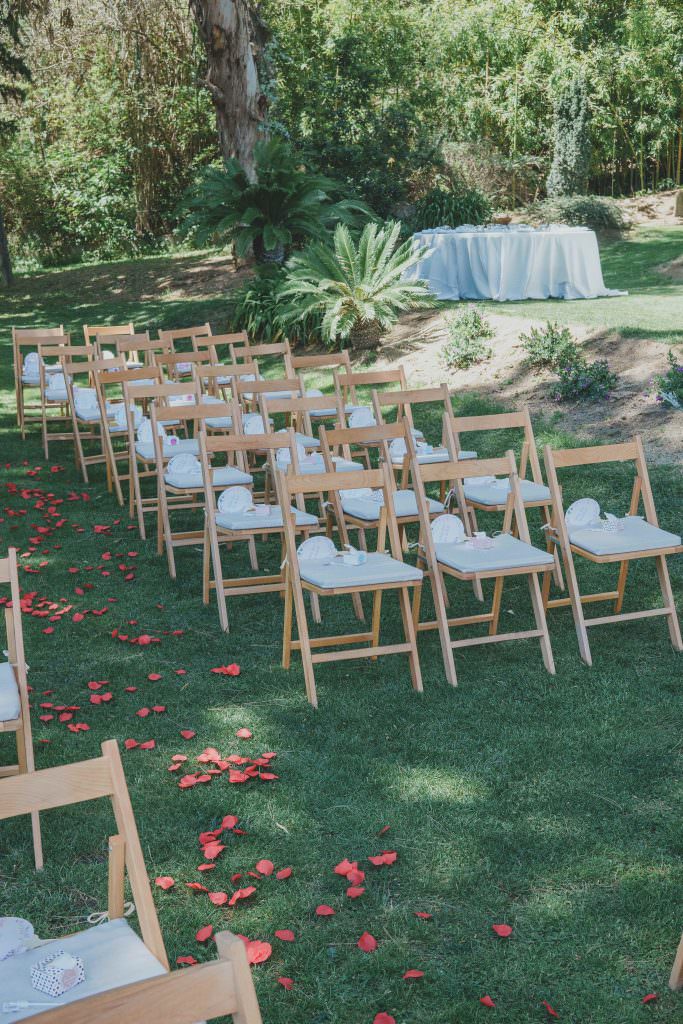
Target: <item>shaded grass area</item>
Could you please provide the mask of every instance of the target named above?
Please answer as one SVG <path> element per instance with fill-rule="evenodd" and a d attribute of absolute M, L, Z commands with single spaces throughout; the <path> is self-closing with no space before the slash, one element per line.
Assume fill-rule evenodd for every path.
<path fill-rule="evenodd" d="M 319 667 L 319 712 L 307 707 L 298 659 L 288 673 L 279 668 L 282 604 L 273 594 L 230 603 L 231 634 L 220 633 L 216 608 L 201 605 L 199 552 L 191 547 L 178 553 L 178 581 L 172 584 L 152 542 L 141 542 L 107 492 L 99 472 L 86 489 L 74 475 L 69 446 L 56 447 L 54 459 L 65 471 L 25 474 L 42 463 L 38 441 L 18 442 L 11 413 L 8 335 L 3 332 L 0 438 L 0 549 L 13 542 L 23 550 L 42 521 L 31 496 L 13 495 L 7 485 L 38 486 L 66 498 L 71 487 L 91 500 L 64 504 L 68 522 L 23 563 L 41 572 L 22 576 L 22 588 L 74 603 L 74 611 L 109 606 L 107 615 L 75 623 L 68 617 L 47 637 L 44 619 L 24 618 L 30 681 L 42 700 L 77 705 L 91 730 L 75 735 L 56 723 L 34 723 L 38 767 L 96 755 L 102 738 L 156 739 L 156 750 L 124 753 L 124 763 L 150 877 L 170 873 L 176 889 L 155 894 L 169 955 L 212 956 L 193 937 L 206 922 L 273 943 L 273 958 L 253 970 L 265 1021 L 271 1024 L 367 1024 L 383 1009 L 401 1024 L 477 1022 L 490 1012 L 514 1024 L 543 1021 L 545 998 L 566 1021 L 600 1024 L 679 1020 L 682 1000 L 665 989 L 681 927 L 681 658 L 672 653 L 663 621 L 645 621 L 593 631 L 594 668 L 581 664 L 569 611 L 553 612 L 550 623 L 558 676 L 548 677 L 534 642 L 465 650 L 458 656 L 459 688 L 453 691 L 444 681 L 436 633 L 420 641 L 425 695 L 413 695 L 403 658 Z M 105 837 L 114 829 L 105 806 L 43 814 L 46 869 L 39 877 L 32 870 L 28 821 L 0 826 L 0 913 L 27 916 L 41 935 L 65 934 L 106 903 Z M 222 299 L 123 307 L 106 298 L 87 312 L 44 281 L 3 317 L 70 323 L 111 319 L 171 325 L 219 319 Z M 166 769 L 174 752 L 194 757 L 209 745 L 225 754 L 276 751 L 277 782 L 228 786 L 226 777 L 184 792 Z M 292 879 L 257 881 L 257 896 L 226 912 L 184 887 L 183 882 L 201 880 L 213 891 L 232 891 L 231 875 L 247 871 L 263 856 L 294 871 Z M 609 512 L 624 513 L 631 488 L 625 467 L 566 475 L 566 500 L 591 493 Z M 386 848 L 399 852 L 395 866 L 368 870 L 365 895 L 352 902 L 332 868 L 342 857 L 361 860 Z M 683 479 L 678 469 L 657 466 L 651 474 L 662 526 L 680 531 Z M 209 875 L 200 874 L 199 832 L 215 826 L 225 814 L 237 814 L 246 836 L 228 836 L 227 848 Z M 635 566 L 629 579 L 628 608 L 653 606 L 660 601 L 654 568 Z M 523 584 L 505 587 L 503 621 L 524 629 L 531 615 Z M 325 629 L 354 628 L 349 603 L 337 598 L 323 604 Z M 148 632 L 163 641 L 143 648 L 112 639 L 114 627 L 132 635 Z M 113 701 L 98 707 L 88 704 L 90 680 L 107 680 Z M 539 443 L 569 443 L 550 421 L 537 424 Z M 469 587 L 452 588 L 453 608 L 476 610 Z M 385 639 L 398 638 L 398 607 L 388 599 Z M 377 952 L 363 955 L 354 944 L 366 929 L 380 942 Z M 596 569 L 581 573 L 587 586 L 597 588 L 612 574 Z M 209 669 L 235 661 L 243 668 L 238 678 L 215 675 Z M 671 563 L 674 594 L 683 593 L 683 559 Z M 425 970 L 425 978 L 411 986 L 400 977 L 408 967 Z M 298 942 L 286 945 L 272 936 L 280 928 L 293 928 Z M 511 939 L 496 939 L 491 924 L 513 924 Z M 158 703 L 167 712 L 140 719 L 135 711 Z M 481 455 L 495 453 L 489 438 L 472 438 Z M 428 416 L 417 424 L 433 439 L 438 425 Z M 314 916 L 319 902 L 336 908 L 332 919 Z M 252 729 L 254 740 L 238 741 L 233 734 L 241 725 Z M 135 565 L 135 580 L 125 582 L 117 564 Z M 264 567 L 277 563 L 279 548 L 261 554 Z M 290 994 L 276 983 L 281 974 L 296 979 Z M 499 1008 L 488 1012 L 478 1001 L 487 992 Z M 457 411 L 484 411 L 483 404 L 471 399 Z M 657 990 L 658 1002 L 643 1008 L 641 998 Z M 110 534 L 94 534 L 93 524 L 110 524 Z M 197 730 L 194 740 L 180 739 L 180 729 Z M 10 743 L 2 740 L 0 757 L 10 760 Z M 531 516 L 532 537 L 539 541 L 539 520 Z M 243 552 L 234 552 L 239 571 L 246 565 Z"/>

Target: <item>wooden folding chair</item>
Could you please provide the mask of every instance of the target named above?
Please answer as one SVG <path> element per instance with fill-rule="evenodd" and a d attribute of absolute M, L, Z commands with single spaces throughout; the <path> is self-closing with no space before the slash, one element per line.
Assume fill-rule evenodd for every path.
<path fill-rule="evenodd" d="M 320 439 L 326 472 L 334 472 L 336 467 L 334 459 L 341 457 L 351 465 L 357 449 L 364 453 L 377 452 L 379 460 L 390 466 L 390 442 L 397 437 L 405 438 L 405 420 L 396 423 L 370 427 L 333 429 L 321 428 Z M 360 548 L 366 550 L 365 530 L 376 528 L 379 522 L 381 506 L 373 496 L 348 490 L 331 492 L 327 508 L 327 535 L 331 537 L 333 520 L 344 544 L 348 543 L 348 528 L 357 529 Z M 405 551 L 405 530 L 407 526 L 420 521 L 416 498 L 413 490 L 398 490 L 393 472 L 390 476 L 394 511 Z M 430 498 L 428 502 L 430 515 L 435 516 L 446 511 L 443 503 Z"/>
<path fill-rule="evenodd" d="M 191 971 L 169 972 L 169 966 L 119 753 L 115 740 L 103 742 L 101 757 L 0 780 L 0 820 L 109 797 L 118 833 L 109 839 L 108 920 L 77 933 L 49 941 L 0 962 L 0 991 L 4 1000 L 39 1002 L 39 994 L 31 986 L 31 966 L 58 951 L 83 959 L 86 979 L 60 996 L 60 1006 L 36 1016 L 33 1007 L 21 1008 L 12 1021 L 33 1016 L 47 1024 L 85 1024 L 130 1021 L 189 1024 L 200 1015 L 212 1016 L 225 1012 L 232 1013 L 235 1024 L 260 1024 L 261 1020 L 242 941 L 228 933 L 216 936 L 222 962 L 206 964 Z M 140 939 L 124 917 L 124 886 L 127 873 L 141 933 Z"/>
<path fill-rule="evenodd" d="M 159 341 L 164 343 L 170 342 L 174 350 L 177 343 L 182 342 L 188 342 L 192 344 L 195 337 L 211 336 L 212 332 L 210 322 L 191 327 L 179 328 L 175 329 L 159 330 L 158 335 Z"/>
<path fill-rule="evenodd" d="M 24 366 L 25 355 L 32 351 L 37 352 L 39 366 L 42 359 L 41 347 L 55 347 L 60 343 L 58 339 L 62 339 L 63 344 L 70 344 L 70 336 L 65 334 L 63 325 L 53 328 L 41 328 L 37 327 L 23 328 L 12 327 L 13 367 L 14 371 L 17 424 L 20 429 L 22 441 L 25 439 L 27 423 L 42 423 L 42 406 L 29 403 L 26 393 L 40 387 L 40 371 L 30 372 Z M 46 367 L 47 372 L 60 369 L 56 362 L 52 367 Z"/>
<path fill-rule="evenodd" d="M 545 666 L 552 675 L 555 671 L 553 657 L 538 579 L 538 575 L 552 571 L 554 561 L 552 555 L 531 545 L 525 511 L 521 496 L 514 454 L 510 450 L 504 458 L 475 460 L 466 465 L 453 457 L 447 462 L 421 463 L 412 433 L 406 430 L 406 441 L 409 452 L 411 473 L 421 519 L 417 564 L 423 564 L 425 577 L 430 582 L 436 615 L 436 620 L 420 621 L 421 586 L 415 590 L 413 609 L 414 624 L 417 632 L 438 629 L 446 677 L 451 686 L 457 685 L 453 649 L 513 640 L 538 638 Z M 463 480 L 466 475 L 473 478 L 497 474 L 508 477 L 510 483 L 501 534 L 486 540 L 473 537 L 466 517 L 462 520 L 463 532 L 462 541 L 434 542 L 425 487 L 426 483 Z M 536 629 L 505 633 L 498 633 L 500 609 L 505 578 L 521 575 L 527 576 Z M 449 618 L 446 609 L 446 576 L 479 584 L 490 579 L 495 580 L 491 610 L 480 614 Z M 455 641 L 451 639 L 450 628 L 488 622 L 488 634 Z M 444 432 L 448 435 L 448 417 L 444 416 Z"/>
<path fill-rule="evenodd" d="M 610 623 L 663 616 L 667 618 L 671 643 L 676 651 L 683 651 L 683 644 L 666 560 L 667 556 L 682 552 L 681 537 L 659 528 L 656 510 L 641 439 L 638 435 L 629 443 L 553 451 L 548 445 L 544 451 L 544 460 L 553 503 L 553 514 L 550 534 L 561 550 L 569 597 L 549 599 L 549 580 L 544 587 L 544 602 L 547 609 L 571 605 L 581 656 L 587 666 L 593 664 L 586 628 Z M 603 529 L 599 526 L 569 529 L 566 522 L 558 471 L 565 468 L 634 462 L 635 474 L 628 515 L 620 522 L 620 528 Z M 622 608 L 629 565 L 633 560 L 654 558 L 664 605 L 658 608 L 622 613 Z M 578 556 L 596 564 L 620 564 L 616 590 L 584 595 L 580 590 L 573 556 Z M 613 614 L 585 619 L 583 604 L 602 601 L 614 602 Z M 645 514 L 644 520 L 637 516 L 641 498 Z"/>
<path fill-rule="evenodd" d="M 233 361 L 231 346 L 249 346 L 249 341 L 247 332 L 235 332 L 218 335 L 192 335 L 192 344 L 195 351 L 199 351 L 203 349 L 209 348 L 214 350 L 211 361 L 215 363 L 219 363 L 218 349 L 227 346 L 228 350 L 228 357 L 231 362 Z"/>
<path fill-rule="evenodd" d="M 544 482 L 528 406 L 517 412 L 499 414 L 450 417 L 450 427 L 457 456 L 462 459 L 461 434 L 476 432 L 487 432 L 518 430 L 524 433 L 518 466 L 519 486 L 525 509 L 538 508 L 546 528 L 551 523 L 551 499 L 550 490 Z M 470 517 L 473 531 L 478 531 L 476 511 L 504 513 L 506 508 L 507 484 L 505 480 L 495 482 L 482 480 L 471 482 L 459 481 L 455 494 L 459 513 Z M 560 563 L 554 542 L 546 534 L 546 548 L 555 558 L 554 576 L 556 585 L 564 589 Z M 527 479 L 528 471 L 532 476 Z"/>
<path fill-rule="evenodd" d="M 173 346 L 172 341 L 162 341 L 158 339 L 150 339 L 148 331 L 131 335 L 115 335 L 107 338 L 107 344 L 111 344 L 116 355 L 125 357 L 127 369 L 135 369 L 143 366 L 150 367 L 154 365 L 153 354 L 173 354 Z"/>
<path fill-rule="evenodd" d="M 178 383 L 193 378 L 193 366 L 198 365 L 211 365 L 212 357 L 212 350 L 208 348 L 186 352 L 152 352 L 152 364 L 160 369 L 164 378 L 170 382 Z"/>
<path fill-rule="evenodd" d="M 0 662 L 0 733 L 15 733 L 17 756 L 17 765 L 0 766 L 0 778 L 35 771 L 26 665 L 24 650 L 16 548 L 9 548 L 6 558 L 0 559 L 0 586 L 9 586 L 9 594 L 3 595 L 6 641 L 7 645 L 6 662 Z M 31 811 L 35 866 L 39 869 L 43 868 L 43 858 L 39 816 L 37 811 Z"/>
<path fill-rule="evenodd" d="M 141 538 L 146 539 L 145 515 L 152 514 L 159 517 L 159 500 L 156 485 L 154 495 L 143 495 L 141 483 L 145 480 L 157 480 L 156 450 L 154 440 L 140 441 L 137 436 L 139 428 L 136 429 L 132 409 L 137 401 L 149 407 L 155 401 L 162 405 L 167 405 L 175 411 L 183 406 L 173 405 L 173 401 L 188 401 L 191 406 L 199 401 L 199 392 L 196 383 L 141 383 L 123 381 L 123 388 L 127 414 L 130 460 L 129 473 L 131 484 L 131 518 L 136 517 Z M 192 438 L 169 437 L 164 439 L 162 454 L 164 463 L 175 455 L 184 454 L 198 455 L 198 441 Z M 172 418 L 179 424 L 177 415 Z M 156 367 L 156 373 L 160 375 L 160 369 Z M 142 370 L 137 373 L 150 372 Z"/>
<path fill-rule="evenodd" d="M 672 990 L 676 991 L 683 988 L 683 933 L 675 957 L 670 978 L 669 985 Z"/>
<path fill-rule="evenodd" d="M 407 391 L 407 383 L 403 366 L 389 369 L 352 372 L 347 372 L 345 368 L 333 370 L 335 391 L 343 412 L 341 426 L 346 427 L 360 427 L 369 426 L 376 422 L 372 405 L 372 391 L 387 385 L 398 384 L 398 391 Z M 358 452 L 363 458 L 368 469 L 372 467 L 372 448 L 366 449 L 360 447 Z M 369 389 L 365 402 L 358 389 Z M 355 423 L 361 413 L 365 414 L 361 422 Z"/>
<path fill-rule="evenodd" d="M 160 555 L 165 546 L 170 577 L 176 579 L 175 548 L 196 544 L 203 540 L 205 533 L 204 524 L 201 529 L 174 531 L 171 525 L 171 512 L 197 512 L 203 508 L 206 487 L 221 492 L 233 486 L 251 487 L 253 482 L 252 475 L 233 465 L 212 468 L 210 474 L 204 479 L 198 459 L 196 477 L 186 471 L 173 470 L 173 459 L 164 460 L 163 443 L 157 429 L 159 425 L 180 424 L 188 434 L 187 426 L 192 424 L 194 439 L 198 440 L 207 418 L 233 418 L 233 408 L 231 404 L 203 403 L 199 397 L 195 405 L 178 407 L 158 406 L 157 401 L 151 404 L 152 433 L 156 456 L 158 508 L 157 531 L 157 550 Z"/>
<path fill-rule="evenodd" d="M 328 353 L 313 355 L 294 356 L 290 351 L 285 357 L 285 365 L 288 377 L 298 376 L 302 377 L 307 370 L 317 374 L 322 370 L 333 370 L 333 375 L 341 369 L 346 374 L 351 374 L 351 366 L 349 354 L 347 350 L 337 353 Z M 338 419 L 338 401 L 332 401 L 310 414 L 313 420 Z M 305 395 L 320 396 L 324 393 L 319 388 L 305 388 Z M 344 408 L 344 412 L 348 415 L 354 411 L 356 406 L 348 403 Z"/>
<path fill-rule="evenodd" d="M 133 394 L 135 386 L 147 386 L 161 383 L 160 371 L 155 367 L 144 366 L 137 369 L 124 369 L 121 365 L 122 355 L 116 360 L 107 359 L 102 361 L 106 368 L 95 370 L 93 375 L 102 421 L 106 418 L 109 429 L 102 431 L 102 440 L 108 467 L 107 479 L 111 481 L 119 505 L 125 505 L 122 483 L 126 482 L 129 486 L 129 495 L 130 517 L 134 516 L 133 488 L 130 471 L 131 450 L 135 444 L 134 429 L 131 436 L 132 417 L 126 414 L 124 427 L 112 421 L 107 411 L 113 407 L 114 403 L 123 405 L 123 393 L 125 385 L 130 387 Z M 127 471 L 121 472 L 118 463 L 126 463 Z M 114 441 L 120 441 L 124 444 L 115 447 Z M 146 403 L 141 403 L 143 410 Z"/>
<path fill-rule="evenodd" d="M 219 960 L 197 965 L 85 998 L 62 1008 L 56 1007 L 32 1018 L 38 1024 L 118 1024 L 143 1021 L 147 1024 L 192 1024 L 199 1018 L 206 1020 L 230 1016 L 234 1024 L 263 1024 L 244 945 L 241 938 L 225 930 L 214 934 Z"/>
<path fill-rule="evenodd" d="M 407 654 L 413 689 L 422 693 L 422 682 L 415 632 L 410 610 L 409 590 L 421 584 L 422 571 L 402 562 L 401 546 L 393 508 L 390 472 L 386 464 L 376 470 L 359 470 L 347 473 L 298 474 L 294 464 L 288 472 L 274 473 L 285 525 L 286 565 L 285 611 L 282 666 L 289 669 L 292 649 L 301 653 L 308 701 L 317 708 L 317 696 L 314 669 L 316 664 L 397 654 Z M 384 503 L 377 530 L 377 543 L 375 552 L 366 552 L 364 564 L 349 565 L 339 556 L 330 562 L 299 558 L 293 517 L 289 512 L 292 500 L 305 500 L 306 496 L 343 489 L 368 487 L 381 489 Z M 304 598 L 305 591 L 318 598 L 331 596 L 373 594 L 372 620 L 369 632 L 310 638 Z M 397 590 L 405 642 L 392 644 L 380 644 L 382 600 L 384 592 Z M 293 611 L 296 617 L 298 639 L 293 639 Z M 384 550 L 388 533 L 390 554 Z M 357 644 L 368 645 L 344 649 Z M 323 647 L 338 649 L 322 651 Z"/>
<path fill-rule="evenodd" d="M 41 428 L 44 457 L 49 459 L 49 444 L 56 442 L 69 441 L 75 444 L 75 435 L 73 427 L 73 418 L 69 396 L 69 384 L 65 370 L 65 364 L 70 365 L 73 360 L 93 361 L 96 349 L 91 345 L 73 345 L 59 344 L 53 348 L 47 347 L 41 350 L 45 359 L 56 359 L 59 364 L 59 373 L 46 374 L 44 364 L 40 364 L 41 416 Z M 49 430 L 52 424 L 68 424 L 71 429 L 60 428 L 56 431 Z M 77 466 L 79 465 L 77 450 L 74 455 Z"/>
<path fill-rule="evenodd" d="M 83 325 L 84 340 L 86 345 L 95 345 L 99 338 L 102 342 L 106 337 L 126 335 L 130 336 L 135 334 L 135 328 L 133 322 L 119 325 Z"/>
<path fill-rule="evenodd" d="M 280 505 L 267 502 L 221 512 L 218 506 L 211 461 L 219 453 L 225 454 L 229 461 L 236 461 L 238 470 L 249 473 L 248 455 L 265 454 L 272 464 L 277 452 L 287 449 L 291 464 L 298 468 L 298 459 L 293 432 L 290 428 L 286 433 L 245 435 L 238 432 L 232 435 L 209 436 L 203 431 L 199 436 L 200 458 L 203 476 L 206 517 L 204 540 L 203 583 L 203 603 L 209 605 L 211 590 L 216 591 L 221 629 L 229 631 L 226 597 L 284 591 L 285 584 L 281 566 L 276 574 L 245 577 L 225 576 L 221 561 L 220 548 L 221 543 L 227 544 L 230 551 L 234 542 L 247 542 L 252 570 L 258 571 L 254 538 L 276 534 L 282 537 L 284 528 Z M 304 502 L 300 499 L 293 508 L 287 506 L 295 520 L 292 530 L 304 536 L 319 530 L 317 517 L 306 512 Z M 236 401 L 232 404 L 232 417 L 239 431 L 240 410 Z"/>
<path fill-rule="evenodd" d="M 85 482 L 89 483 L 88 466 L 105 464 L 108 490 L 112 490 L 111 467 L 104 436 L 112 430 L 120 430 L 113 421 L 113 411 L 104 404 L 102 392 L 95 387 L 95 373 L 122 370 L 126 367 L 122 357 L 98 360 L 92 358 L 80 359 L 76 362 L 69 361 L 69 356 L 62 356 L 61 360 L 71 416 L 76 459 L 76 464 Z M 96 443 L 98 450 L 94 453 L 86 455 L 84 443 Z M 94 397 L 94 404 L 84 402 L 85 395 Z M 85 384 L 78 384 L 75 380 L 85 380 Z M 94 354 L 92 346 L 89 353 Z"/>

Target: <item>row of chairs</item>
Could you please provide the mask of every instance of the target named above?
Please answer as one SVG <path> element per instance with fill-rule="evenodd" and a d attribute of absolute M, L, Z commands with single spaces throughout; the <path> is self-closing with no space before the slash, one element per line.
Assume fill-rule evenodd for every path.
<path fill-rule="evenodd" d="M 438 630 L 448 682 L 456 684 L 454 648 L 537 636 L 547 670 L 554 671 L 545 610 L 571 605 L 582 659 L 591 664 L 588 629 L 600 624 L 665 615 L 675 650 L 683 646 L 665 557 L 682 550 L 680 537 L 659 528 L 641 442 L 561 451 L 545 450 L 545 483 L 528 412 L 456 418 L 447 386 L 410 390 L 402 370 L 353 372 L 348 354 L 295 355 L 286 343 L 253 346 L 246 335 L 213 335 L 209 324 L 162 333 L 153 342 L 130 324 L 111 328 L 84 327 L 84 344 L 53 346 L 47 334 L 40 357 L 41 369 L 48 353 L 56 354 L 65 383 L 78 462 L 86 479 L 87 466 L 101 460 L 120 501 L 124 482 L 129 484 L 129 507 L 144 538 L 146 515 L 156 516 L 158 551 L 165 549 L 170 575 L 176 577 L 176 549 L 203 544 L 202 590 L 205 603 L 216 593 L 221 627 L 228 628 L 227 598 L 274 591 L 285 597 L 283 664 L 289 666 L 292 650 L 301 651 L 309 701 L 317 703 L 313 665 L 320 662 L 407 652 L 414 689 L 422 689 L 415 636 L 428 629 Z M 364 620 L 362 594 L 373 592 L 372 631 L 342 637 L 343 653 L 316 649 L 332 646 L 332 637 L 313 637 L 305 618 L 304 592 L 308 592 L 314 623 L 321 622 L 320 599 L 340 593 L 324 573 L 315 584 L 302 573 L 298 540 L 308 541 L 321 532 L 348 548 L 350 531 L 356 531 L 362 552 L 369 532 L 375 532 L 380 555 L 387 538 L 400 583 L 371 575 L 372 557 L 345 574 L 356 617 Z M 564 468 L 629 461 L 636 467 L 628 516 L 618 522 L 583 523 L 566 518 L 558 475 Z M 655 559 L 664 604 L 659 608 L 626 612 L 622 610 L 629 563 L 638 557 Z M 535 629 L 509 634 L 499 632 L 500 605 L 505 577 L 528 576 Z M 445 576 L 470 581 L 480 601 L 485 580 L 494 583 L 491 609 L 474 615 L 449 617 Z M 491 436 L 514 428 L 522 432 L 519 466 L 509 452 L 494 460 L 479 459 L 462 445 L 468 434 Z M 614 589 L 584 595 L 579 588 L 575 557 L 599 564 L 619 563 L 617 583 Z M 397 589 L 404 633 L 400 644 L 378 646 L 382 589 Z M 280 537 L 282 566 L 277 572 L 259 576 L 257 540 Z M 428 409 L 441 425 L 441 443 L 429 446 L 415 423 L 415 412 Z M 531 546 L 526 512 L 538 508 L 545 532 L 545 548 Z M 334 390 L 327 394 L 307 386 L 302 374 L 332 369 Z M 493 513 L 502 518 L 502 534 L 494 538 L 479 536 L 477 516 Z M 247 544 L 252 575 L 236 575 L 234 545 Z M 486 624 L 488 634 L 453 641 L 450 628 Z M 421 598 L 425 580 L 430 582 L 436 618 L 422 621 Z M 613 603 L 612 614 L 586 619 L 583 605 L 599 601 Z M 405 563 L 409 529 L 418 529 L 415 565 Z M 264 379 L 258 364 L 262 357 L 279 360 L 275 378 Z M 567 589 L 569 594 L 550 597 L 551 578 Z M 83 388 L 90 405 L 76 391 L 81 374 L 93 388 Z M 227 547 L 230 570 L 225 573 L 220 552 Z M 349 560 L 336 555 L 332 565 L 349 567 Z M 85 441 L 94 441 L 98 451 L 86 455 Z M 192 342 L 190 351 L 175 351 L 175 345 Z M 30 338 L 17 336 L 15 344 L 28 346 Z M 370 390 L 370 405 L 359 401 Z M 636 516 L 642 500 L 645 519 Z M 291 639 L 295 620 L 299 639 Z M 185 529 L 194 513 L 200 518 Z"/>

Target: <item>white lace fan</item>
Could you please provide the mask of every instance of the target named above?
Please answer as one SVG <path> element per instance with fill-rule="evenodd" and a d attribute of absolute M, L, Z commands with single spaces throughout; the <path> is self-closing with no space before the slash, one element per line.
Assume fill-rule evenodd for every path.
<path fill-rule="evenodd" d="M 279 468 L 283 469 L 289 466 L 292 461 L 292 454 L 290 448 L 282 448 L 277 450 L 276 458 L 276 462 Z M 296 450 L 298 462 L 300 463 L 306 458 L 306 451 L 302 443 L 296 442 Z"/>
<path fill-rule="evenodd" d="M 243 416 L 242 421 L 243 431 L 245 435 L 250 435 L 265 434 L 265 429 L 263 419 L 261 415 L 257 413 L 248 413 Z"/>
<path fill-rule="evenodd" d="M 377 426 L 376 419 L 371 409 L 367 407 L 361 407 L 356 409 L 350 414 L 348 422 L 350 428 L 359 428 Z"/>
<path fill-rule="evenodd" d="M 201 465 L 197 457 L 190 453 L 182 453 L 171 458 L 168 463 L 167 472 L 168 476 L 184 476 L 188 475 L 194 477 L 201 478 Z"/>
<path fill-rule="evenodd" d="M 151 420 L 144 415 L 137 429 L 137 440 L 142 444 L 148 444 L 153 443 L 152 427 Z M 167 438 L 167 434 L 163 424 L 157 423 L 157 432 L 158 436 L 165 440 Z"/>
<path fill-rule="evenodd" d="M 451 544 L 461 542 L 465 536 L 465 529 L 459 517 L 448 513 L 437 517 L 432 521 L 431 526 L 432 537 L 435 544 Z"/>
<path fill-rule="evenodd" d="M 297 554 L 300 561 L 314 561 L 328 563 L 332 561 L 337 556 L 337 550 L 332 540 L 323 536 L 312 536 L 301 543 L 297 549 Z"/>
<path fill-rule="evenodd" d="M 600 520 L 601 509 L 599 504 L 595 499 L 589 498 L 581 498 L 571 504 L 567 509 L 565 513 L 565 521 L 566 525 L 569 530 L 575 530 L 588 528 Z"/>
<path fill-rule="evenodd" d="M 253 497 L 249 489 L 240 485 L 231 487 L 223 491 L 220 495 L 217 502 L 219 511 L 224 513 L 231 512 L 238 512 L 243 511 L 252 506 L 253 502 Z"/>

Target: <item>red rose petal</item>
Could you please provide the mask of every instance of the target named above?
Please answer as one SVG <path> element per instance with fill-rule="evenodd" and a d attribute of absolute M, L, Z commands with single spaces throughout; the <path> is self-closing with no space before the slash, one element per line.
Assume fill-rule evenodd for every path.
<path fill-rule="evenodd" d="M 155 885 L 164 890 L 167 890 L 171 888 L 175 885 L 175 880 L 170 876 L 160 876 L 155 879 Z"/>
<path fill-rule="evenodd" d="M 256 964 L 266 962 L 270 957 L 273 949 L 269 943 L 258 940 L 248 941 L 246 945 L 247 959 L 249 964 Z"/>
<path fill-rule="evenodd" d="M 266 859 L 261 859 L 255 866 L 257 872 L 264 876 L 268 877 L 273 873 L 274 869 L 274 865 L 271 861 Z"/>
<path fill-rule="evenodd" d="M 357 943 L 358 948 L 367 953 L 375 951 L 378 945 L 377 941 L 371 934 L 366 931 L 360 937 Z"/>
<path fill-rule="evenodd" d="M 290 978 L 286 977 L 278 977 L 277 980 L 278 984 L 279 984 L 288 991 L 291 991 L 294 986 L 294 980 Z"/>
<path fill-rule="evenodd" d="M 485 995 L 479 999 L 480 1003 L 485 1006 L 492 1008 L 494 1008 L 496 1005 L 492 998 L 488 995 Z"/>
<path fill-rule="evenodd" d="M 290 929 L 283 929 L 275 931 L 274 935 L 282 941 L 287 942 L 295 942 L 295 936 L 294 932 Z"/>
<path fill-rule="evenodd" d="M 407 980 L 418 979 L 424 977 L 424 972 L 420 970 L 416 969 L 409 969 L 402 976 L 403 980 Z"/>
<path fill-rule="evenodd" d="M 379 1012 L 375 1017 L 372 1024 L 396 1024 L 395 1018 L 389 1014 L 385 1012 Z"/>
<path fill-rule="evenodd" d="M 492 924 L 492 930 L 499 936 L 504 938 L 509 937 L 512 933 L 513 929 L 511 926 L 504 924 Z"/>
<path fill-rule="evenodd" d="M 551 1017 L 555 1018 L 559 1018 L 559 1015 L 550 1004 L 546 1000 L 542 1000 L 541 1005 L 543 1005 L 546 1010 Z"/>
<path fill-rule="evenodd" d="M 315 911 L 316 915 L 322 917 L 329 916 L 333 916 L 335 913 L 334 909 L 328 905 L 322 904 L 317 906 Z"/>
<path fill-rule="evenodd" d="M 228 901 L 228 897 L 227 893 L 223 892 L 209 892 L 208 897 L 212 904 L 216 906 L 220 906 L 225 905 Z"/>
<path fill-rule="evenodd" d="M 212 937 L 213 933 L 213 926 L 209 924 L 204 926 L 198 930 L 195 937 L 198 942 L 203 942 L 207 941 Z"/>
<path fill-rule="evenodd" d="M 647 1004 L 651 1002 L 656 1001 L 658 997 L 656 993 L 648 993 L 642 1000 L 642 1004 Z"/>

